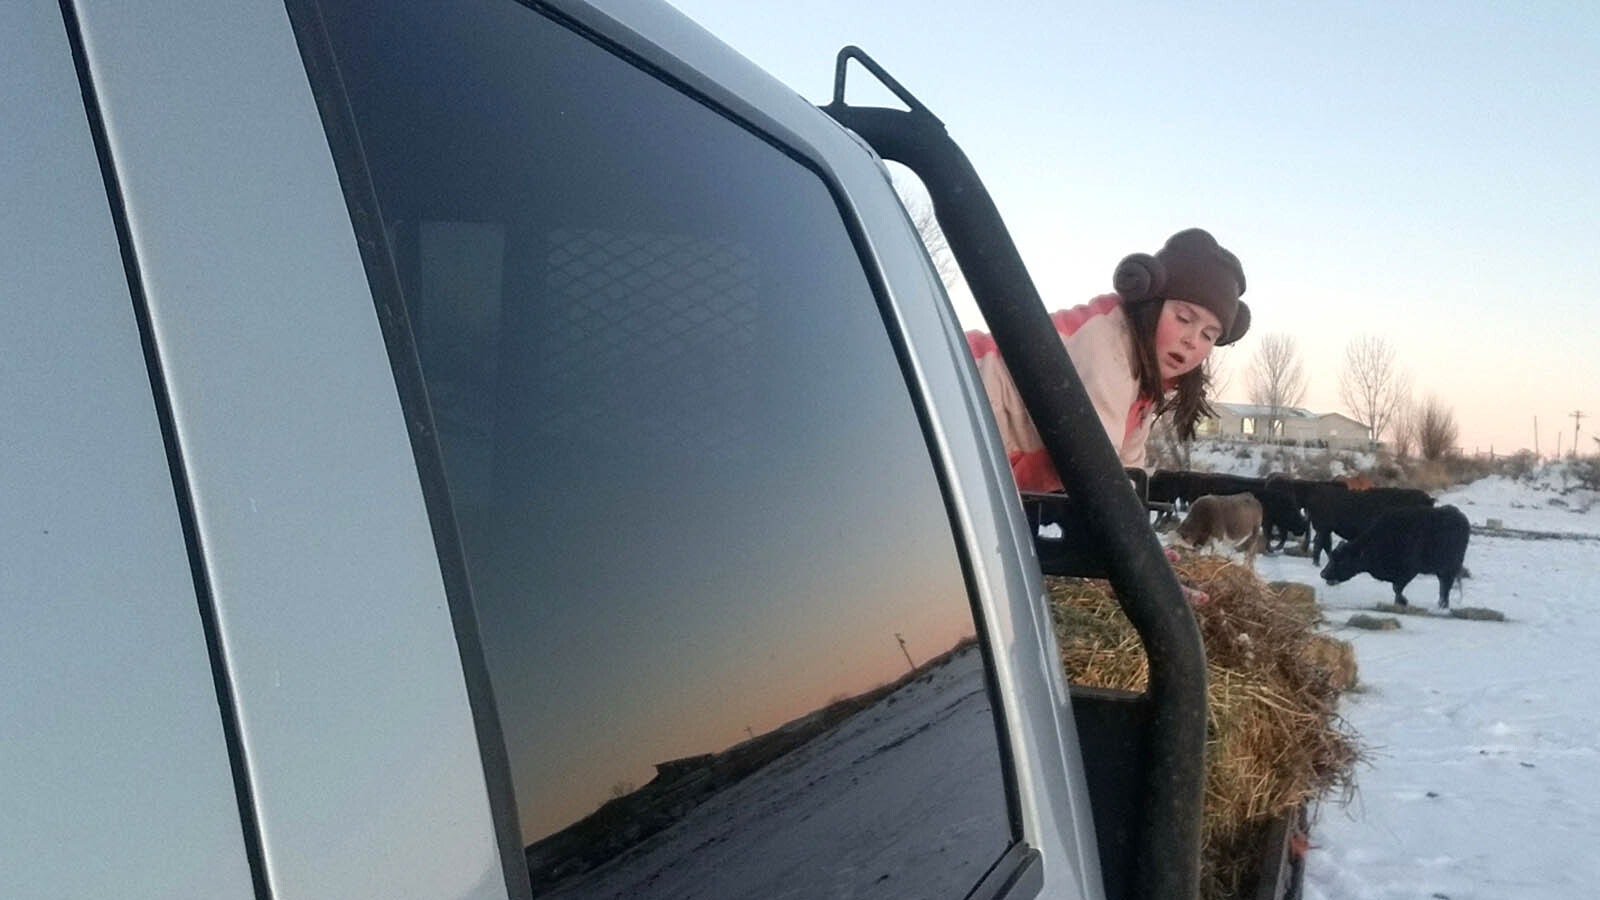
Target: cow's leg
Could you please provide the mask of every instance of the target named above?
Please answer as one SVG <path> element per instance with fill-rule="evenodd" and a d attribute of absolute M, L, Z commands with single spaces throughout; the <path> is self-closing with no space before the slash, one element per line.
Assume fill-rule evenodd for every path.
<path fill-rule="evenodd" d="M 1439 607 L 1443 609 L 1449 609 L 1449 593 L 1452 585 L 1456 577 L 1455 573 L 1449 571 L 1439 574 Z"/>
<path fill-rule="evenodd" d="M 1245 538 L 1245 551 L 1247 566 L 1253 570 L 1256 556 L 1262 539 L 1262 529 L 1258 523 Z"/>
<path fill-rule="evenodd" d="M 1403 595 L 1403 590 L 1407 586 L 1414 576 L 1405 576 L 1395 580 L 1393 584 L 1395 596 L 1395 603 L 1399 606 L 1407 606 L 1408 602 Z"/>
<path fill-rule="evenodd" d="M 1314 565 L 1321 566 L 1321 556 L 1324 551 L 1331 551 L 1331 529 L 1322 528 L 1317 530 L 1313 543 L 1312 556 Z"/>

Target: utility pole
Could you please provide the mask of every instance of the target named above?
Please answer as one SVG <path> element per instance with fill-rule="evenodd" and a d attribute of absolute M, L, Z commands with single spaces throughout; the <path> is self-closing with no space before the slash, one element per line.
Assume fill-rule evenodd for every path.
<path fill-rule="evenodd" d="M 1536 414 L 1533 418 L 1535 445 L 1535 459 L 1541 459 L 1539 444 L 1539 428 Z"/>
<path fill-rule="evenodd" d="M 905 657 L 911 671 L 915 672 L 916 667 L 909 654 L 905 640 L 900 633 L 895 633 L 895 637 L 899 644 L 901 650 Z"/>
<path fill-rule="evenodd" d="M 1581 419 L 1585 417 L 1585 413 L 1580 410 L 1576 410 L 1570 414 L 1574 419 L 1575 424 L 1574 439 L 1572 446 L 1572 454 L 1575 458 L 1578 454 L 1578 449 L 1579 443 L 1578 439 L 1581 428 Z"/>

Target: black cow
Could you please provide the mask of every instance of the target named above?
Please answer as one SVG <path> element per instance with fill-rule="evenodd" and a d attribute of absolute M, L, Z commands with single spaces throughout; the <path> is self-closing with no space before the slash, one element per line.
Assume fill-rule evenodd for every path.
<path fill-rule="evenodd" d="M 1261 503 L 1263 510 L 1263 528 L 1267 541 L 1268 549 L 1282 549 L 1290 536 L 1307 534 L 1309 530 L 1308 522 L 1290 493 L 1271 486 L 1252 492 Z M 1271 544 L 1276 535 L 1276 548 Z"/>
<path fill-rule="evenodd" d="M 1209 472 L 1158 470 L 1149 477 L 1149 497 L 1150 501 L 1191 503 L 1199 497 L 1210 494 L 1225 495 L 1258 490 L 1264 486 L 1263 479 Z"/>
<path fill-rule="evenodd" d="M 1206 489 L 1204 479 L 1210 478 L 1210 473 L 1172 470 L 1158 470 L 1150 476 L 1148 488 L 1148 497 L 1150 501 L 1185 505 L 1210 492 Z"/>
<path fill-rule="evenodd" d="M 1361 491 L 1350 491 L 1342 487 L 1318 486 L 1308 492 L 1306 507 L 1314 533 L 1312 553 L 1313 564 L 1320 564 L 1322 551 L 1331 550 L 1333 534 L 1351 540 L 1357 538 L 1383 514 L 1393 509 L 1409 507 L 1431 507 L 1435 500 L 1424 491 L 1404 488 L 1377 488 Z"/>
<path fill-rule="evenodd" d="M 1335 492 L 1346 493 L 1350 490 L 1344 483 L 1332 480 L 1309 479 L 1294 477 L 1281 473 L 1272 473 L 1265 477 L 1265 483 L 1270 488 L 1291 493 L 1298 507 L 1305 509 L 1309 508 L 1311 496 L 1319 492 Z"/>
<path fill-rule="evenodd" d="M 1408 605 L 1402 590 L 1419 574 L 1435 574 L 1439 580 L 1439 607 L 1448 609 L 1450 588 L 1462 574 L 1464 557 L 1470 534 L 1468 518 L 1455 507 L 1412 506 L 1393 508 L 1384 513 L 1361 535 L 1330 550 L 1328 563 L 1320 573 L 1329 585 L 1340 583 L 1363 572 L 1393 585 L 1396 605 Z"/>

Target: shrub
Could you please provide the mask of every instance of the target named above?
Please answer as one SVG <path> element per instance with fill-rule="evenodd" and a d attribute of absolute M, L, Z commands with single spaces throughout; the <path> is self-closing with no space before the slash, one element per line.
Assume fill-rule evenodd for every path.
<path fill-rule="evenodd" d="M 1414 422 L 1419 453 L 1428 461 L 1438 460 L 1452 453 L 1455 447 L 1459 430 L 1453 410 L 1436 397 L 1430 396 L 1416 407 Z"/>
<path fill-rule="evenodd" d="M 1330 480 L 1334 475 L 1332 467 L 1332 456 L 1325 452 L 1303 458 L 1298 469 L 1298 477 L 1315 480 Z"/>
<path fill-rule="evenodd" d="M 1452 455 L 1448 455 L 1439 460 L 1452 485 L 1466 484 L 1494 473 L 1497 467 L 1486 459 Z"/>
<path fill-rule="evenodd" d="M 1405 470 L 1396 460 L 1391 459 L 1380 463 L 1372 469 L 1369 474 L 1377 484 L 1388 486 L 1402 485 L 1408 483 L 1409 479 Z"/>
<path fill-rule="evenodd" d="M 1515 454 L 1497 460 L 1497 473 L 1506 477 L 1526 481 L 1531 481 L 1539 463 L 1538 457 L 1531 451 L 1523 450 Z"/>
<path fill-rule="evenodd" d="M 1403 485 L 1434 493 L 1447 488 L 1455 484 L 1442 460 L 1433 461 L 1423 460 L 1411 467 L 1409 472 L 1403 473 Z"/>
<path fill-rule="evenodd" d="M 1582 457 L 1569 461 L 1566 468 L 1566 474 L 1574 481 L 1578 487 L 1589 490 L 1600 490 L 1600 457 Z"/>

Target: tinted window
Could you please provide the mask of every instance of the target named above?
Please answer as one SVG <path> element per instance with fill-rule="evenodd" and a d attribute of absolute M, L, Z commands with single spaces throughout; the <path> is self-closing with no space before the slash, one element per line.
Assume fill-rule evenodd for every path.
<path fill-rule="evenodd" d="M 1012 843 L 995 728 L 970 603 L 927 447 L 874 297 L 830 192 L 816 174 L 748 130 L 539 14 L 506 1 L 457 4 L 327 4 L 325 12 L 425 382 L 501 725 L 535 894 L 554 896 L 962 896 Z"/>

